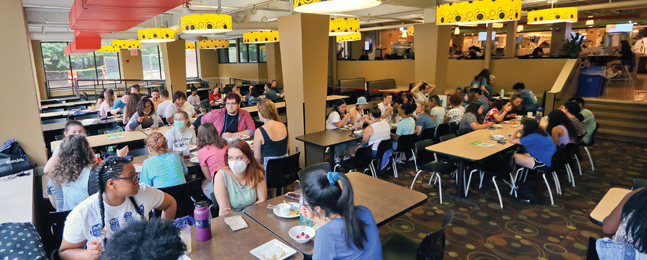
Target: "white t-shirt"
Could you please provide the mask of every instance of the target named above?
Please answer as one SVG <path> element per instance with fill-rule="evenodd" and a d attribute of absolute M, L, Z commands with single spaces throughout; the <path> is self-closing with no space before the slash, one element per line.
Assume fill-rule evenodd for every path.
<path fill-rule="evenodd" d="M 427 100 L 427 95 L 424 94 L 420 92 L 416 92 L 414 98 L 415 102 L 422 102 Z"/>
<path fill-rule="evenodd" d="M 437 126 L 443 123 L 446 113 L 445 109 L 442 107 L 434 107 L 433 109 L 432 107 L 430 114 L 434 116 L 435 116 L 435 120 L 436 126 Z"/>
<path fill-rule="evenodd" d="M 381 116 L 384 116 L 386 111 L 387 107 L 384 103 L 385 102 L 382 102 L 378 104 L 378 107 L 381 111 Z M 392 110 L 391 111 L 392 113 Z"/>
<path fill-rule="evenodd" d="M 173 103 L 172 102 L 171 100 L 167 100 L 165 101 L 164 101 L 157 106 L 157 112 L 161 117 L 166 118 L 166 108 Z"/>
<path fill-rule="evenodd" d="M 329 115 L 327 120 L 326 121 L 326 130 L 333 130 L 338 128 L 334 123 L 338 122 L 342 119 L 340 114 L 336 111 L 332 111 Z M 350 118 L 344 123 L 347 124 Z"/>
<path fill-rule="evenodd" d="M 98 198 L 99 193 L 95 193 L 87 198 L 73 209 L 68 216 L 65 222 L 63 237 L 64 240 L 73 244 L 85 241 L 89 243 L 92 239 L 101 237 L 101 231 L 103 230 Z M 136 211 L 130 199 L 126 199 L 120 206 L 111 206 L 104 202 L 104 208 L 105 224 L 109 227 L 106 236 L 109 240 L 113 233 L 119 230 L 132 220 L 141 220 L 140 215 Z M 149 219 L 149 212 L 153 209 L 157 208 L 164 202 L 164 193 L 159 190 L 145 184 L 139 184 L 140 188 L 138 192 L 134 197 L 145 218 Z"/>
<path fill-rule="evenodd" d="M 168 148 L 174 150 L 182 150 L 184 146 L 188 146 L 191 144 L 197 143 L 196 138 L 195 131 L 191 128 L 187 128 L 184 132 L 180 132 L 177 127 L 173 127 L 168 130 L 164 136 L 167 140 Z"/>
<path fill-rule="evenodd" d="M 177 106 L 176 108 L 175 104 L 171 104 L 165 109 L 165 113 L 164 114 L 165 118 L 172 118 L 177 111 Z M 188 114 L 189 118 L 193 117 L 195 113 L 195 110 L 193 106 L 187 102 L 185 102 L 183 106 L 182 105 L 181 110 L 186 112 Z"/>

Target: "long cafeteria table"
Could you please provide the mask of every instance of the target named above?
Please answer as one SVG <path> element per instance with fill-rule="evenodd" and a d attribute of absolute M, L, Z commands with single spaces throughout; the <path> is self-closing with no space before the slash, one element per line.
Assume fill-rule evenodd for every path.
<path fill-rule="evenodd" d="M 377 225 L 380 226 L 385 224 L 389 221 L 409 211 L 427 200 L 427 195 L 420 192 L 357 172 L 345 174 L 349 179 L 353 188 L 355 204 L 365 206 L 371 211 Z M 284 196 L 280 196 L 245 208 L 244 213 L 271 231 L 285 241 L 306 255 L 312 255 L 316 236 L 310 242 L 302 244 L 295 242 L 288 234 L 289 229 L 299 225 L 299 218 L 282 218 L 274 215 L 272 209 L 267 209 L 267 205 L 277 205 L 284 201 L 293 201 Z"/>
<path fill-rule="evenodd" d="M 590 211 L 589 219 L 594 223 L 601 226 L 603 223 L 603 221 L 613 210 L 631 190 L 622 188 L 610 188 L 604 196 L 591 212 Z"/>
<path fill-rule="evenodd" d="M 104 120 L 98 118 L 96 119 L 86 119 L 81 121 L 81 122 L 85 128 L 86 128 L 97 125 L 112 124 L 116 123 L 121 121 L 123 119 L 120 117 L 116 118 L 111 118 Z M 42 131 L 45 132 L 51 131 L 64 130 L 65 126 L 66 125 L 68 121 L 64 121 L 66 122 L 61 122 L 45 124 L 42 124 Z"/>
<path fill-rule="evenodd" d="M 40 101 L 41 104 L 53 103 L 69 101 L 78 100 L 82 99 L 79 97 L 65 97 L 63 98 L 59 98 L 45 99 Z"/>
<path fill-rule="evenodd" d="M 350 141 L 359 140 L 363 137 L 357 137 L 351 136 L 352 132 L 348 130 L 336 129 L 338 130 L 329 130 L 307 134 L 295 137 L 296 140 L 303 141 L 305 145 L 305 150 L 306 166 L 308 166 L 322 162 L 326 148 L 329 148 L 331 155 L 335 153 L 335 145 Z M 330 156 L 329 161 L 333 169 L 335 165 L 334 156 Z"/>
<path fill-rule="evenodd" d="M 40 113 L 41 120 L 45 119 L 64 118 L 73 118 L 77 116 L 75 116 L 70 114 L 70 111 L 58 111 L 56 112 L 50 112 Z M 95 113 L 98 111 L 95 109 L 86 109 L 82 110 L 79 110 L 89 114 Z M 85 114 L 83 115 L 77 115 L 80 116 L 84 116 Z"/>
<path fill-rule="evenodd" d="M 93 100 L 87 100 L 83 101 L 68 102 L 53 104 L 47 105 L 43 105 L 40 107 L 41 111 L 44 110 L 54 108 L 62 108 L 67 109 L 67 107 L 78 106 L 85 105 L 87 108 L 87 106 L 95 103 L 97 101 Z"/>
<path fill-rule="evenodd" d="M 92 148 L 107 146 L 139 141 L 144 141 L 148 135 L 152 132 L 159 132 L 164 134 L 168 131 L 170 127 L 165 126 L 158 129 L 149 131 L 145 130 L 129 131 L 107 134 L 88 136 L 87 139 L 89 143 Z M 107 137 L 113 135 L 122 135 L 122 138 L 113 139 L 111 140 Z M 54 141 L 50 143 L 51 147 L 55 147 L 62 141 Z"/>

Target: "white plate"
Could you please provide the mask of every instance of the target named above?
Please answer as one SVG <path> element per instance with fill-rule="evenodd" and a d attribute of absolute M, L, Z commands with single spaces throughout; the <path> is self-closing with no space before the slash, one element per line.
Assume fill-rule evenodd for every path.
<path fill-rule="evenodd" d="M 193 150 L 197 149 L 197 145 L 189 145 L 189 149 L 192 150 Z"/>
<path fill-rule="evenodd" d="M 250 253 L 259 259 L 264 260 L 276 259 L 277 260 L 283 260 L 295 254 L 297 251 L 288 246 L 283 243 L 278 241 L 277 239 L 274 239 L 250 251 Z"/>
<path fill-rule="evenodd" d="M 248 139 L 251 137 L 248 135 L 239 135 L 239 137 L 238 135 L 239 139 L 246 140 L 244 139 Z"/>
<path fill-rule="evenodd" d="M 191 157 L 189 161 L 196 164 L 200 162 L 199 161 L 197 157 Z"/>
<path fill-rule="evenodd" d="M 280 215 L 279 210 L 279 209 L 274 208 L 273 211 L 274 214 L 279 217 L 284 218 L 297 218 L 301 215 L 299 214 L 288 216 Z M 295 212 L 299 213 L 299 203 L 293 202 L 287 202 L 293 207 L 289 210 L 291 210 L 291 212 Z"/>

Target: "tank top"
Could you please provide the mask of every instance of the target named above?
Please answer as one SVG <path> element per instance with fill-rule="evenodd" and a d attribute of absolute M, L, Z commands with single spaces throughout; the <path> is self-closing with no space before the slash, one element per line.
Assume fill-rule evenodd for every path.
<path fill-rule="evenodd" d="M 264 140 L 264 144 L 261 145 L 261 153 L 263 157 L 278 156 L 284 156 L 287 152 L 288 138 L 288 134 L 284 139 L 277 141 L 273 141 L 269 136 L 263 127 L 259 127 L 260 130 L 263 136 Z"/>
<path fill-rule="evenodd" d="M 248 185 L 241 186 L 239 182 L 231 175 L 234 173 L 226 172 L 225 170 L 221 170 L 222 175 L 223 174 L 228 197 L 230 205 L 232 210 L 238 212 L 242 210 L 246 207 L 251 205 L 256 202 L 257 198 L 256 188 L 253 189 Z"/>
<path fill-rule="evenodd" d="M 564 130 L 564 134 L 558 138 L 558 143 L 559 145 L 571 143 L 571 142 L 568 130 L 562 125 L 558 125 L 557 127 L 559 127 Z"/>
<path fill-rule="evenodd" d="M 370 125 L 372 126 L 374 131 L 373 135 L 370 136 L 368 145 L 372 145 L 372 150 L 378 150 L 378 148 L 380 141 L 390 139 L 390 126 L 388 122 L 384 120 L 379 120 L 379 121 L 372 124 Z"/>
<path fill-rule="evenodd" d="M 91 170 L 91 167 L 85 167 L 80 174 L 76 181 L 61 185 L 63 191 L 64 201 L 63 209 L 59 211 L 68 211 L 73 209 L 84 200 L 89 197 L 88 186 L 88 182 Z"/>

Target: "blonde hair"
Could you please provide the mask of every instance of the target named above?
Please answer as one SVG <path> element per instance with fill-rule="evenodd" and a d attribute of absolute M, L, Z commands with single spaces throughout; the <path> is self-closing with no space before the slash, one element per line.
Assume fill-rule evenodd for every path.
<path fill-rule="evenodd" d="M 417 105 L 421 106 L 423 110 L 423 113 L 428 115 L 431 116 L 431 109 L 430 105 L 426 102 L 418 102 Z"/>
<path fill-rule="evenodd" d="M 264 99 L 260 101 L 259 101 L 257 105 L 259 114 L 264 118 L 267 119 L 271 119 L 277 121 L 279 121 L 278 111 L 277 110 L 274 103 L 270 100 L 268 99 Z"/>
<path fill-rule="evenodd" d="M 167 139 L 161 133 L 157 132 L 153 132 L 146 138 L 145 143 L 146 141 L 146 146 L 156 153 L 160 154 L 166 154 L 168 151 Z"/>

